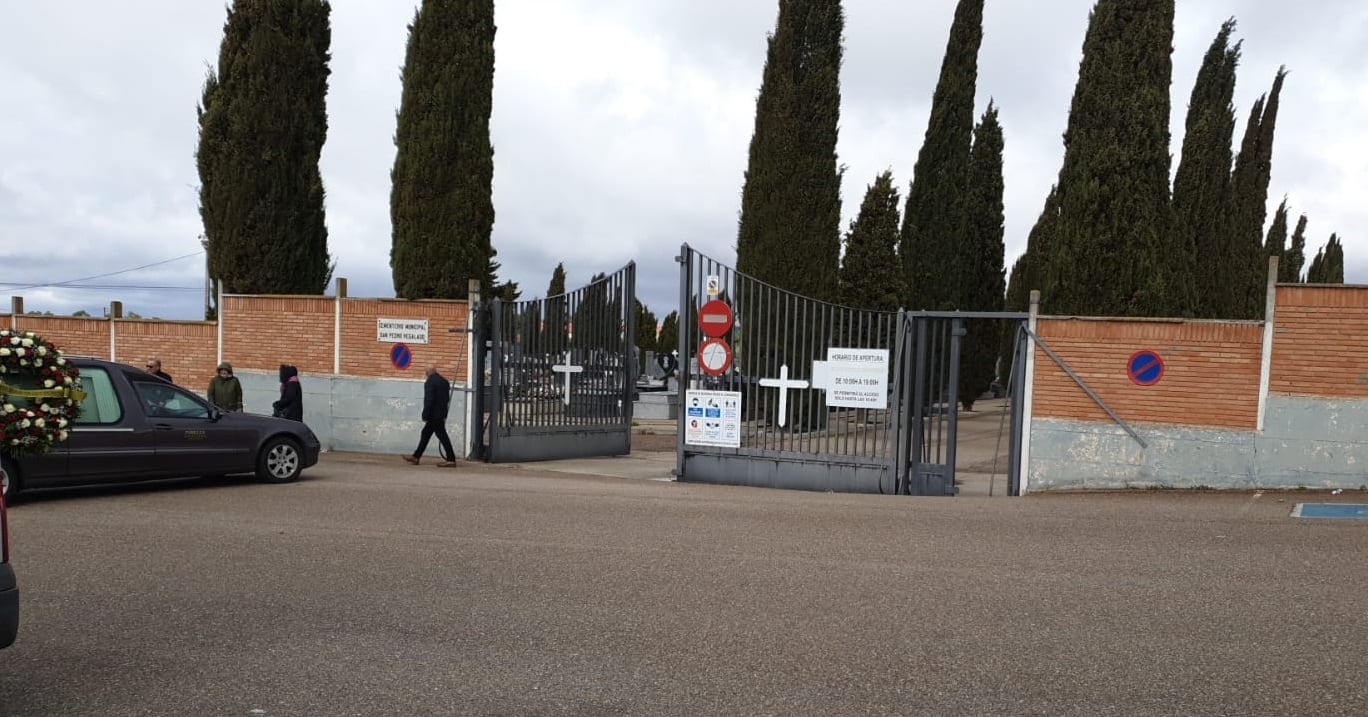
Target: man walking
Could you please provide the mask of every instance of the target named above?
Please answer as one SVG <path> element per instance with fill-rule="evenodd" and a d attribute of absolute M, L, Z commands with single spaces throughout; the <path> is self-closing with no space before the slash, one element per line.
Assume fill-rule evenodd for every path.
<path fill-rule="evenodd" d="M 456 455 L 445 426 L 450 400 L 450 383 L 438 372 L 436 367 L 429 367 L 426 371 L 426 379 L 424 387 L 424 399 L 421 417 L 424 423 L 418 446 L 414 454 L 402 456 L 406 462 L 418 465 L 431 437 L 435 434 L 438 439 L 444 456 L 448 456 L 453 460 L 444 460 L 437 465 L 444 467 L 452 467 L 458 465 L 454 460 Z"/>

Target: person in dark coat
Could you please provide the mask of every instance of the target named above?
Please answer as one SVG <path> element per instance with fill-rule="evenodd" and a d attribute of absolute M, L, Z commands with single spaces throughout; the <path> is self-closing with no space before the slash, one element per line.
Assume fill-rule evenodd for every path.
<path fill-rule="evenodd" d="M 303 415 L 302 388 L 296 367 L 282 363 L 279 372 L 281 397 L 272 404 L 275 416 L 301 422 Z"/>
<path fill-rule="evenodd" d="M 157 376 L 169 383 L 174 383 L 171 376 L 162 370 L 162 364 L 160 358 L 152 358 L 147 361 L 146 366 L 147 372 Z"/>
<path fill-rule="evenodd" d="M 426 371 L 427 377 L 424 386 L 424 398 L 421 416 L 424 424 L 417 449 L 413 454 L 403 456 L 403 460 L 415 465 L 419 464 L 431 437 L 435 434 L 438 439 L 443 457 L 449 457 L 438 464 L 442 467 L 451 467 L 457 465 L 454 459 L 456 455 L 445 426 L 445 421 L 448 415 L 450 400 L 450 383 L 438 372 L 436 367 L 429 367 Z"/>

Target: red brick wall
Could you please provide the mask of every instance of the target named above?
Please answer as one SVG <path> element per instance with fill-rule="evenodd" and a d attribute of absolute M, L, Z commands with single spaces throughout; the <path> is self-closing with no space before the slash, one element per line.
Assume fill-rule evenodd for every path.
<path fill-rule="evenodd" d="M 1252 429 L 1256 428 L 1263 327 L 1257 324 L 1232 322 L 1059 319 L 1040 319 L 1037 335 L 1125 421 Z M 1104 411 L 1042 351 L 1036 351 L 1033 415 L 1040 417 L 1095 421 L 1111 421 Z M 1164 378 L 1150 387 L 1135 385 L 1127 376 L 1127 361 L 1138 350 L 1155 350 L 1165 362 Z"/>
<path fill-rule="evenodd" d="M 302 372 L 332 373 L 334 365 L 335 298 L 319 296 L 223 296 L 220 314 L 223 324 L 223 357 L 237 369 L 254 369 L 274 371 L 282 364 L 292 364 Z"/>
<path fill-rule="evenodd" d="M 1270 387 L 1270 394 L 1355 398 L 1368 398 L 1368 286 L 1307 286 L 1285 285 L 1278 287 Z"/>
<path fill-rule="evenodd" d="M 41 335 L 67 354 L 108 358 L 110 350 L 110 322 L 102 318 L 76 317 L 63 317 L 36 315 L 20 315 L 12 318 L 14 327 L 21 331 L 31 331 Z M 6 316 L 0 326 L 11 327 L 11 316 Z"/>
<path fill-rule="evenodd" d="M 463 300 L 408 301 L 395 299 L 343 298 L 341 375 L 422 379 L 425 366 L 436 365 L 449 380 L 464 381 L 468 335 L 465 331 L 469 305 Z M 0 326 L 9 327 L 13 321 L 17 329 L 37 332 L 69 354 L 109 358 L 141 367 L 148 358 L 160 357 L 164 369 L 181 385 L 203 393 L 215 372 L 219 329 L 217 322 L 119 319 L 0 314 Z M 324 296 L 224 296 L 222 303 L 223 357 L 237 368 L 275 371 L 281 363 L 291 363 L 304 372 L 331 374 L 334 367 L 337 299 Z M 409 343 L 413 361 L 407 370 L 396 369 L 389 360 L 393 343 L 377 341 L 377 319 L 428 319 L 429 344 Z M 114 353 L 110 348 L 110 328 L 115 331 Z"/>
<path fill-rule="evenodd" d="M 177 384 L 198 392 L 204 392 L 215 372 L 217 347 L 216 340 L 216 325 L 210 321 L 187 322 L 119 319 L 114 321 L 115 349 L 113 360 L 142 367 L 149 358 L 159 358 L 165 372 L 171 375 Z"/>
<path fill-rule="evenodd" d="M 437 366 L 443 375 L 453 381 L 465 381 L 468 336 L 465 332 L 469 304 L 462 300 L 440 301 L 409 301 L 390 299 L 348 299 L 343 300 L 341 373 L 346 375 L 403 378 L 421 378 L 427 365 Z M 377 341 L 379 318 L 394 319 L 428 319 L 428 344 L 407 342 L 412 354 L 411 365 L 405 370 L 394 368 L 389 357 L 394 343 Z"/>

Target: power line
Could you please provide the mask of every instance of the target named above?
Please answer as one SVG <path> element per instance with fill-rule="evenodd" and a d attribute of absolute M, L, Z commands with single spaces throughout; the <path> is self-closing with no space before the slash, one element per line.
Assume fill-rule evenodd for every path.
<path fill-rule="evenodd" d="M 173 258 L 126 269 L 63 281 L 39 283 L 19 286 L 9 290 L 16 291 L 39 288 L 63 287 L 81 282 L 133 272 L 183 260 L 204 254 L 203 249 L 196 252 Z"/>
<path fill-rule="evenodd" d="M 52 287 L 66 289 L 111 290 L 127 289 L 132 290 L 163 291 L 189 291 L 200 292 L 204 291 L 204 287 L 149 285 L 125 284 L 87 284 L 65 283 L 66 284 L 41 285 L 41 287 Z M 0 287 L 18 286 L 22 288 L 32 288 L 9 282 L 0 282 Z"/>

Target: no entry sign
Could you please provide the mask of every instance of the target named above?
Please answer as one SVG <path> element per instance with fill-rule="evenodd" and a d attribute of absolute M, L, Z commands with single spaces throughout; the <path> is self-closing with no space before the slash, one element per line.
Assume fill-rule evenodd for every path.
<path fill-rule="evenodd" d="M 1142 350 L 1134 353 L 1130 358 L 1127 365 L 1128 378 L 1134 383 L 1141 386 L 1148 386 L 1156 384 L 1162 379 L 1165 369 L 1164 362 L 1161 356 L 1152 350 Z"/>
<path fill-rule="evenodd" d="M 698 324 L 701 332 L 706 336 L 714 338 L 720 338 L 730 331 L 734 323 L 734 315 L 730 307 L 721 300 L 714 299 L 707 302 L 699 309 L 698 317 Z"/>

